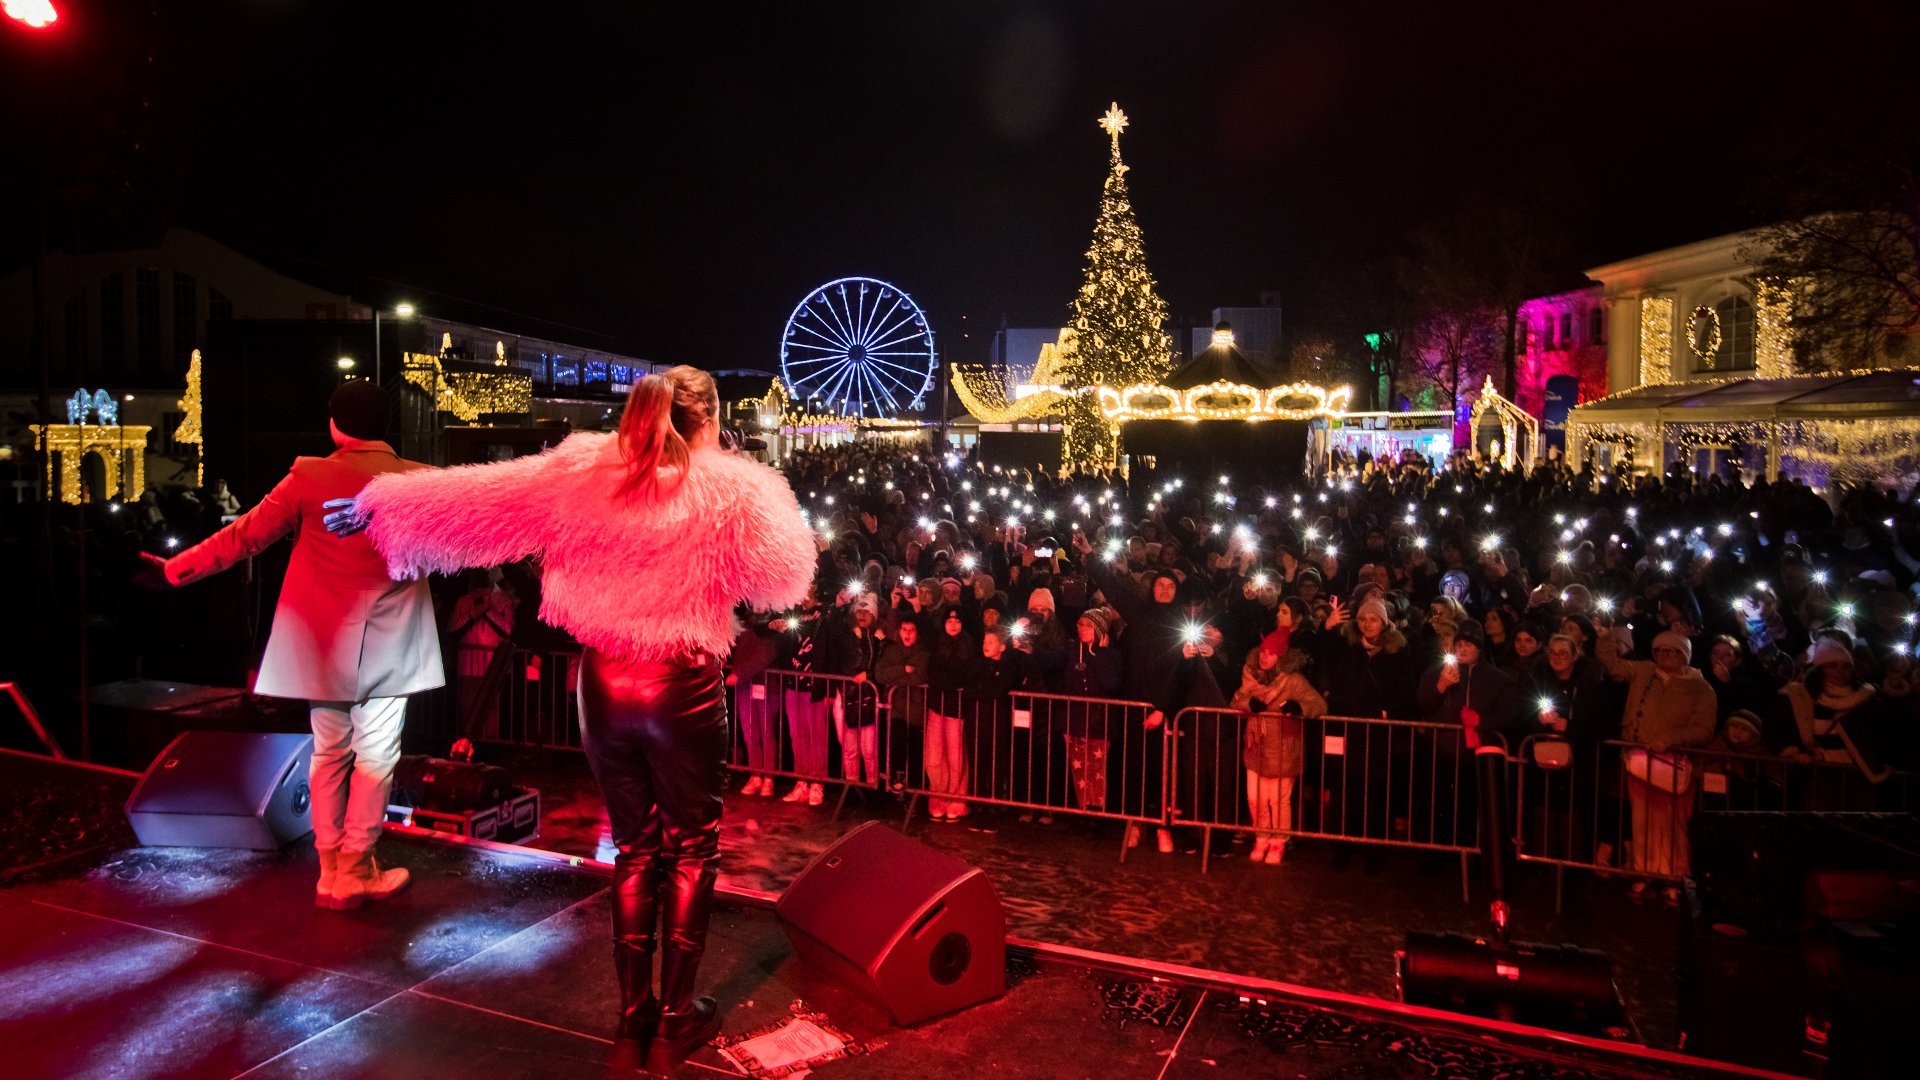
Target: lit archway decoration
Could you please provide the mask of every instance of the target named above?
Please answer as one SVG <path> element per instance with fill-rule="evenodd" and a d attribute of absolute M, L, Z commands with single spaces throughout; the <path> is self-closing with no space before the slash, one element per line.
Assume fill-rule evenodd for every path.
<path fill-rule="evenodd" d="M 150 425 L 107 425 L 82 423 L 50 425 L 43 429 L 40 425 L 29 425 L 39 449 L 47 459 L 46 493 L 51 498 L 54 488 L 53 455 L 58 454 L 59 497 L 62 501 L 76 505 L 82 503 L 81 468 L 84 458 L 90 454 L 98 456 L 104 467 L 103 497 L 126 500 L 139 497 L 146 489 L 145 457 Z"/>
<path fill-rule="evenodd" d="M 1524 460 L 1531 461 L 1537 455 L 1540 442 L 1538 421 L 1514 403 L 1498 393 L 1489 374 L 1470 412 L 1468 432 L 1469 445 L 1477 446 L 1477 437 L 1483 417 L 1489 410 L 1493 410 L 1503 428 L 1499 460 L 1502 468 L 1513 469 L 1523 458 L 1516 448 L 1517 438 L 1524 431 L 1527 441 Z"/>

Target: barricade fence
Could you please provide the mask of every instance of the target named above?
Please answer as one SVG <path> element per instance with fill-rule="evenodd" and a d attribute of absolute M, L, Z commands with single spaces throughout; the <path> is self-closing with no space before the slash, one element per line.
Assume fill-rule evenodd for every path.
<path fill-rule="evenodd" d="M 963 814 L 980 804 L 1165 827 L 1182 826 L 1449 853 L 1478 855 L 1480 783 L 1465 729 L 1428 721 L 1248 714 L 1221 708 L 1188 708 L 1150 728 L 1148 703 L 1033 692 L 988 698 L 965 689 L 912 685 L 884 687 L 867 677 L 778 670 L 728 684 L 734 771 L 804 785 L 799 798 L 815 801 L 811 787 L 893 792 L 928 807 Z M 1509 800 L 1512 844 L 1520 861 L 1673 882 L 1691 869 L 1687 825 L 1697 810 L 1914 811 L 1920 808 L 1920 783 L 1903 771 L 1873 775 L 1851 759 L 1696 750 L 1662 753 L 1619 740 L 1577 745 L 1557 735 L 1534 735 L 1520 742 L 1499 796 Z M 438 744 L 462 737 L 539 747 L 579 749 L 579 650 L 509 647 L 450 651 L 448 688 L 411 699 L 408 726 Z"/>
<path fill-rule="evenodd" d="M 1642 744 L 1611 740 L 1581 745 L 1555 736 L 1534 735 L 1521 743 L 1514 773 L 1514 845 L 1519 859 L 1676 883 L 1691 872 L 1688 826 L 1696 811 L 1913 812 L 1917 807 L 1915 777 L 1892 769 L 1874 775 L 1852 760 L 1697 749 L 1658 751 Z"/>

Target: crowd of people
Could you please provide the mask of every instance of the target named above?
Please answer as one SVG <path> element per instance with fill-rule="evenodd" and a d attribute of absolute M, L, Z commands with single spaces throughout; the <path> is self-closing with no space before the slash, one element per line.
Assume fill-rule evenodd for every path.
<path fill-rule="evenodd" d="M 733 655 L 752 794 L 774 795 L 773 772 L 825 778 L 835 742 L 844 780 L 884 783 L 876 703 L 895 703 L 937 820 L 966 817 L 970 799 L 1027 803 L 1053 758 L 1079 808 L 1158 807 L 1104 767 L 1124 736 L 1100 709 L 1079 706 L 999 747 L 1016 692 L 1142 703 L 1137 728 L 1153 733 L 1189 707 L 1233 708 L 1247 714 L 1230 766 L 1245 769 L 1246 810 L 1261 859 L 1278 863 L 1307 756 L 1303 722 L 1320 716 L 1457 725 L 1464 746 L 1557 735 L 1580 757 L 1612 739 L 1625 744 L 1621 852 L 1629 870 L 1668 881 L 1687 873 L 1686 820 L 1695 799 L 1683 750 L 1825 763 L 1858 774 L 1860 797 L 1914 760 L 1913 591 L 1920 564 L 1906 549 L 1918 517 L 1898 493 L 1867 485 L 1823 496 L 1793 481 L 1747 483 L 1677 468 L 1662 476 L 1576 469 L 1559 460 L 1512 472 L 1461 455 L 1437 471 L 1423 460 L 1342 462 L 1318 475 L 1205 476 L 1167 465 L 1114 475 L 985 466 L 971 456 L 876 440 L 796 453 L 782 464 L 821 547 L 813 594 L 798 608 L 750 617 Z M 784 797 L 819 803 L 821 785 L 802 779 Z M 1403 807 L 1382 805 L 1381 830 L 1405 829 Z M 1180 762 L 1181 775 L 1205 776 L 1213 763 Z"/>

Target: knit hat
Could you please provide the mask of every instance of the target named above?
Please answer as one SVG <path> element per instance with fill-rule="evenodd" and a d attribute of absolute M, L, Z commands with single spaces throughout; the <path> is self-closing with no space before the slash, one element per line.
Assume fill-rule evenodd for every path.
<path fill-rule="evenodd" d="M 1087 622 L 1095 628 L 1097 634 L 1110 634 L 1112 627 L 1112 613 L 1104 607 L 1094 607 L 1085 611 L 1079 616 L 1079 620 Z"/>
<path fill-rule="evenodd" d="M 1392 623 L 1390 612 L 1384 601 L 1376 597 L 1369 597 L 1356 608 L 1353 613 L 1355 622 L 1363 615 L 1371 610 L 1381 621 L 1383 626 L 1391 627 Z"/>
<path fill-rule="evenodd" d="M 1838 641 L 1823 637 L 1813 642 L 1808 651 L 1808 661 L 1810 666 L 1817 667 L 1833 662 L 1843 662 L 1851 665 L 1854 661 L 1852 654 Z"/>
<path fill-rule="evenodd" d="M 1287 655 L 1290 638 L 1290 631 L 1276 629 L 1264 637 L 1261 641 L 1259 646 L 1260 650 L 1272 653 L 1277 656 Z"/>
<path fill-rule="evenodd" d="M 338 386 L 331 396 L 328 405 L 330 418 L 343 434 L 355 439 L 367 440 L 380 439 L 386 435 L 390 417 L 390 406 L 386 393 L 372 382 L 364 379 L 351 379 Z"/>
<path fill-rule="evenodd" d="M 945 577 L 939 580 L 939 586 L 943 589 L 949 586 L 958 589 L 964 588 L 963 584 L 959 579 L 951 577 Z"/>
<path fill-rule="evenodd" d="M 1463 644 L 1472 644 L 1479 648 L 1484 649 L 1486 644 L 1484 628 L 1480 622 L 1472 619 L 1467 619 L 1459 622 L 1454 631 L 1454 641 L 1456 645 Z"/>
<path fill-rule="evenodd" d="M 1031 593 L 1026 606 L 1029 611 L 1045 609 L 1050 612 L 1058 610 L 1052 591 L 1045 588 L 1036 588 Z"/>
<path fill-rule="evenodd" d="M 1692 648 L 1691 641 L 1685 636 L 1675 631 L 1667 630 L 1655 635 L 1652 644 L 1652 649 L 1656 651 L 1663 648 L 1672 648 L 1678 650 L 1682 655 L 1685 662 L 1690 663 L 1692 658 Z"/>
<path fill-rule="evenodd" d="M 1750 745 L 1759 743 L 1762 737 L 1763 727 L 1761 718 L 1752 711 L 1743 709 L 1731 712 L 1726 719 L 1724 728 L 1728 743 L 1739 745 Z M 1746 729 L 1737 735 L 1735 729 Z"/>

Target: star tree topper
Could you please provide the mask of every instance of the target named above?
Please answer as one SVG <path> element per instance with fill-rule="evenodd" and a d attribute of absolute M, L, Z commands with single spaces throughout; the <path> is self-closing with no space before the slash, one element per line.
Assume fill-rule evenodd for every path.
<path fill-rule="evenodd" d="M 1117 102 L 1112 102 L 1109 109 L 1097 123 L 1101 127 L 1109 133 L 1116 151 L 1118 146 L 1118 140 L 1122 132 L 1128 126 L 1129 121 L 1125 114 L 1119 109 Z"/>

